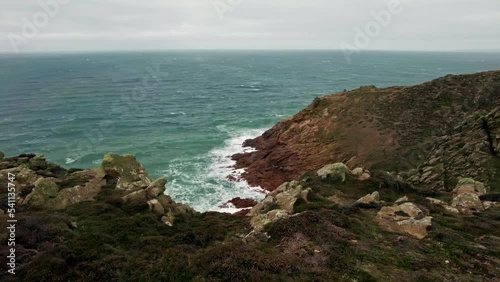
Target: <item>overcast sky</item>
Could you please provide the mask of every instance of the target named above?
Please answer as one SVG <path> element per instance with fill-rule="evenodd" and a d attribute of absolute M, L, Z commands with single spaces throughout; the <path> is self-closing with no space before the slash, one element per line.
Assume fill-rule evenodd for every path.
<path fill-rule="evenodd" d="M 341 49 L 341 42 L 364 49 L 411 50 L 471 50 L 488 49 L 500 50 L 500 0 L 401 0 L 400 13 L 393 14 L 388 26 L 380 28 L 380 33 L 369 37 L 369 42 L 364 46 L 355 46 L 356 27 L 363 31 L 373 18 L 372 12 L 385 11 L 390 0 L 41 0 L 41 2 L 59 1 L 68 3 L 59 5 L 58 11 L 47 16 L 49 22 L 44 25 L 42 16 L 47 13 L 36 0 L 1 0 L 0 19 L 0 52 L 13 52 L 15 44 L 20 52 L 47 51 L 141 50 L 152 49 Z M 22 31 L 32 22 L 39 30 L 30 34 Z"/>

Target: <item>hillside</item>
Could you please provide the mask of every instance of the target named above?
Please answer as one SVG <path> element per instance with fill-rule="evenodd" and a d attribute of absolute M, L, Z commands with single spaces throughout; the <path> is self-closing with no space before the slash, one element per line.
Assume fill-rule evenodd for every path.
<path fill-rule="evenodd" d="M 245 145 L 253 147 L 258 151 L 232 156 L 237 162 L 237 168 L 245 168 L 247 172 L 243 176 L 250 184 L 273 190 L 285 181 L 297 179 L 306 171 L 314 171 L 329 163 L 342 162 L 351 167 L 360 167 L 395 172 L 416 186 L 424 186 L 439 190 L 451 190 L 460 176 L 473 177 L 496 189 L 500 184 L 500 70 L 469 75 L 450 75 L 417 86 L 381 88 L 366 86 L 348 92 L 335 94 L 315 99 L 311 105 L 292 117 L 282 121 L 256 139 L 246 141 Z"/>

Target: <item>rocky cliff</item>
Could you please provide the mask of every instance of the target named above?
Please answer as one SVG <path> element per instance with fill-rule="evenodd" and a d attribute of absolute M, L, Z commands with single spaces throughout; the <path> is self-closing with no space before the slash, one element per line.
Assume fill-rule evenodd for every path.
<path fill-rule="evenodd" d="M 256 139 L 246 141 L 244 145 L 256 148 L 256 152 L 234 155 L 238 168 L 246 168 L 243 176 L 249 183 L 272 191 L 285 181 L 297 180 L 304 172 L 317 170 L 328 163 L 342 162 L 351 167 L 362 167 L 393 172 L 414 185 L 439 190 L 451 190 L 460 176 L 468 176 L 484 182 L 489 186 L 500 186 L 500 71 L 491 71 L 469 75 L 449 75 L 417 86 L 381 88 L 365 86 L 358 89 L 315 99 L 311 105 L 292 117 L 282 121 Z"/>

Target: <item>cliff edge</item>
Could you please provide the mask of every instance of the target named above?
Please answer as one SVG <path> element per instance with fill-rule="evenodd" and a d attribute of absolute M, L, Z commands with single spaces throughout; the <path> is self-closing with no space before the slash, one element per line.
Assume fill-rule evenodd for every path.
<path fill-rule="evenodd" d="M 380 88 L 365 86 L 355 90 L 317 98 L 309 106 L 292 117 L 283 120 L 259 137 L 245 142 L 245 146 L 255 147 L 256 151 L 232 156 L 238 168 L 245 168 L 246 172 L 241 176 L 251 184 L 272 191 L 285 181 L 297 180 L 304 172 L 317 170 L 329 163 L 343 162 L 351 167 L 362 167 L 369 170 L 381 170 L 393 172 L 416 186 L 431 187 L 436 190 L 451 190 L 461 176 L 467 175 L 492 186 L 500 186 L 500 71 L 491 71 L 468 75 L 449 75 L 417 86 Z"/>

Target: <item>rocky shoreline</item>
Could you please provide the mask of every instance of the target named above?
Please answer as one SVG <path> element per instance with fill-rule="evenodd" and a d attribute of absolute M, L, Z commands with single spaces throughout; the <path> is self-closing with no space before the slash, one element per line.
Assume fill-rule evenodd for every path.
<path fill-rule="evenodd" d="M 91 169 L 67 169 L 47 161 L 42 155 L 27 154 L 6 158 L 0 151 L 0 280 L 8 281 L 493 281 L 500 277 L 500 184 L 499 180 L 500 92 L 500 71 L 462 76 L 448 76 L 419 86 L 382 89 L 366 87 L 341 94 L 316 99 L 313 104 L 292 118 L 284 120 L 258 138 L 247 141 L 257 151 L 234 156 L 239 168 L 246 168 L 245 180 L 271 191 L 261 202 L 237 198 L 225 204 L 248 210 L 233 215 L 213 212 L 200 213 L 164 194 L 167 178 L 152 179 L 133 155 L 105 154 L 99 167 Z M 9 274 L 5 268 L 10 234 L 6 234 L 10 196 L 15 198 L 17 227 L 15 237 L 16 275 Z M 11 181 L 15 187 L 14 193 L 6 186 Z"/>
<path fill-rule="evenodd" d="M 343 162 L 349 166 L 390 171 L 416 186 L 439 190 L 451 190 L 458 178 L 467 175 L 485 183 L 500 186 L 500 70 L 468 75 L 450 75 L 419 85 L 408 87 L 379 88 L 368 86 L 315 99 L 313 103 L 297 114 L 280 122 L 257 138 L 246 141 L 244 145 L 255 148 L 253 152 L 233 155 L 237 169 L 246 169 L 242 177 L 252 185 L 272 191 L 284 182 L 296 180 L 305 172 L 317 170 L 329 163 Z"/>

